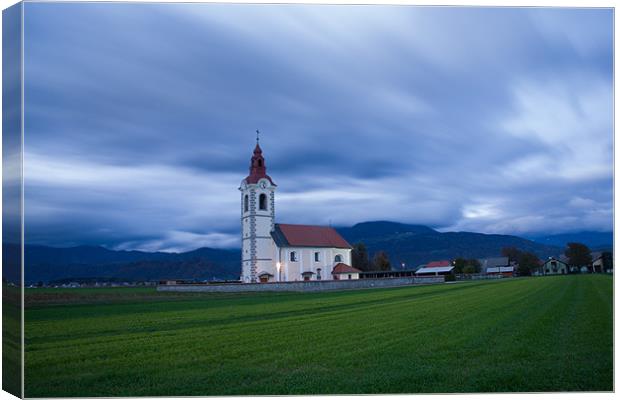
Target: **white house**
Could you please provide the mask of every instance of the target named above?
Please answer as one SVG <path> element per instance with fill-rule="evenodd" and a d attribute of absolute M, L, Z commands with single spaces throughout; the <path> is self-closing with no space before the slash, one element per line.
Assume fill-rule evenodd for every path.
<path fill-rule="evenodd" d="M 265 161 L 262 155 L 258 140 L 251 159 L 249 175 L 240 184 L 241 198 L 242 252 L 242 266 L 241 281 L 245 283 L 336 279 L 341 278 L 340 270 L 347 269 L 341 266 L 334 270 L 337 265 L 342 264 L 349 268 L 351 264 L 351 246 L 334 228 L 323 226 L 283 224 L 275 224 L 275 193 L 277 186 L 266 173 Z M 355 272 L 346 272 L 345 276 L 356 280 L 360 271 Z"/>
<path fill-rule="evenodd" d="M 545 275 L 565 274 L 569 273 L 569 269 L 568 265 L 564 262 L 553 257 L 551 257 L 545 261 L 542 267 L 542 273 Z"/>

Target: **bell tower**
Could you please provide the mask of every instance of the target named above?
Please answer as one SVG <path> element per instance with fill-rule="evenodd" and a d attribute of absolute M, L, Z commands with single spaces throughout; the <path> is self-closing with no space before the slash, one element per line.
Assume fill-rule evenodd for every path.
<path fill-rule="evenodd" d="M 258 282 L 260 274 L 265 279 L 274 279 L 274 243 L 270 233 L 274 230 L 275 210 L 275 193 L 276 185 L 266 173 L 266 165 L 259 142 L 258 130 L 256 144 L 250 163 L 249 174 L 241 183 L 239 189 L 241 193 L 242 258 L 242 266 L 241 281 L 245 283 Z"/>

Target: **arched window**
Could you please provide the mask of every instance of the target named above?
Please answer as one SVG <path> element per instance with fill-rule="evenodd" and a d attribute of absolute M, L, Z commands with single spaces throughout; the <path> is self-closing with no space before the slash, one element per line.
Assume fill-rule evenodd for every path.
<path fill-rule="evenodd" d="M 290 260 L 291 262 L 295 262 L 298 261 L 297 254 L 297 252 L 293 251 L 290 254 Z"/>
<path fill-rule="evenodd" d="M 340 255 L 336 255 L 334 259 L 334 262 L 338 262 L 336 263 L 342 262 L 342 256 Z"/>
<path fill-rule="evenodd" d="M 259 159 L 258 162 L 258 166 L 261 167 L 262 167 L 262 160 Z"/>
<path fill-rule="evenodd" d="M 248 212 L 249 208 L 249 198 L 247 194 L 244 197 L 244 212 Z"/>
<path fill-rule="evenodd" d="M 262 210 L 267 210 L 267 198 L 266 194 L 262 193 L 261 193 L 259 197 L 259 209 Z"/>

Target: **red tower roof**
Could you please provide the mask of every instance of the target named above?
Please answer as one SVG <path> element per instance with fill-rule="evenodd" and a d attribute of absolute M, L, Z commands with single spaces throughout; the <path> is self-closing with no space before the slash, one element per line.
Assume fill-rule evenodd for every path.
<path fill-rule="evenodd" d="M 276 185 L 272 180 L 266 173 L 266 168 L 265 161 L 262 155 L 262 150 L 257 142 L 256 146 L 253 153 L 249 170 L 250 174 L 245 178 L 247 184 L 256 184 L 259 180 L 263 178 L 268 179 L 275 187 Z"/>

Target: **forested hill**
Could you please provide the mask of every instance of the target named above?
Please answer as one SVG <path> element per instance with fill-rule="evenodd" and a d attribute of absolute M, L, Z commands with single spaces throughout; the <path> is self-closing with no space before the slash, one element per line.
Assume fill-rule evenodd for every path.
<path fill-rule="evenodd" d="M 82 246 L 66 248 L 59 248 L 43 246 L 27 245 L 25 249 L 25 283 L 46 282 L 71 278 L 96 278 L 134 281 L 171 279 L 194 279 L 199 280 L 216 279 L 238 279 L 240 271 L 240 251 L 204 248 L 182 253 L 147 252 L 137 251 L 117 251 L 98 246 Z M 4 244 L 2 250 L 8 254 L 18 254 L 19 248 L 16 244 Z M 3 275 L 10 278 L 13 274 L 3 266 Z"/>
<path fill-rule="evenodd" d="M 377 251 L 382 250 L 386 251 L 393 265 L 400 267 L 401 263 L 405 263 L 408 269 L 434 260 L 453 259 L 458 257 L 473 258 L 480 258 L 500 256 L 502 248 L 511 246 L 534 253 L 541 258 L 558 255 L 563 252 L 563 248 L 534 242 L 520 237 L 508 235 L 486 234 L 470 232 L 447 232 L 443 233 L 422 225 L 412 225 L 383 221 L 358 223 L 352 227 L 336 228 L 351 244 L 362 242 L 366 244 L 370 257 Z"/>

